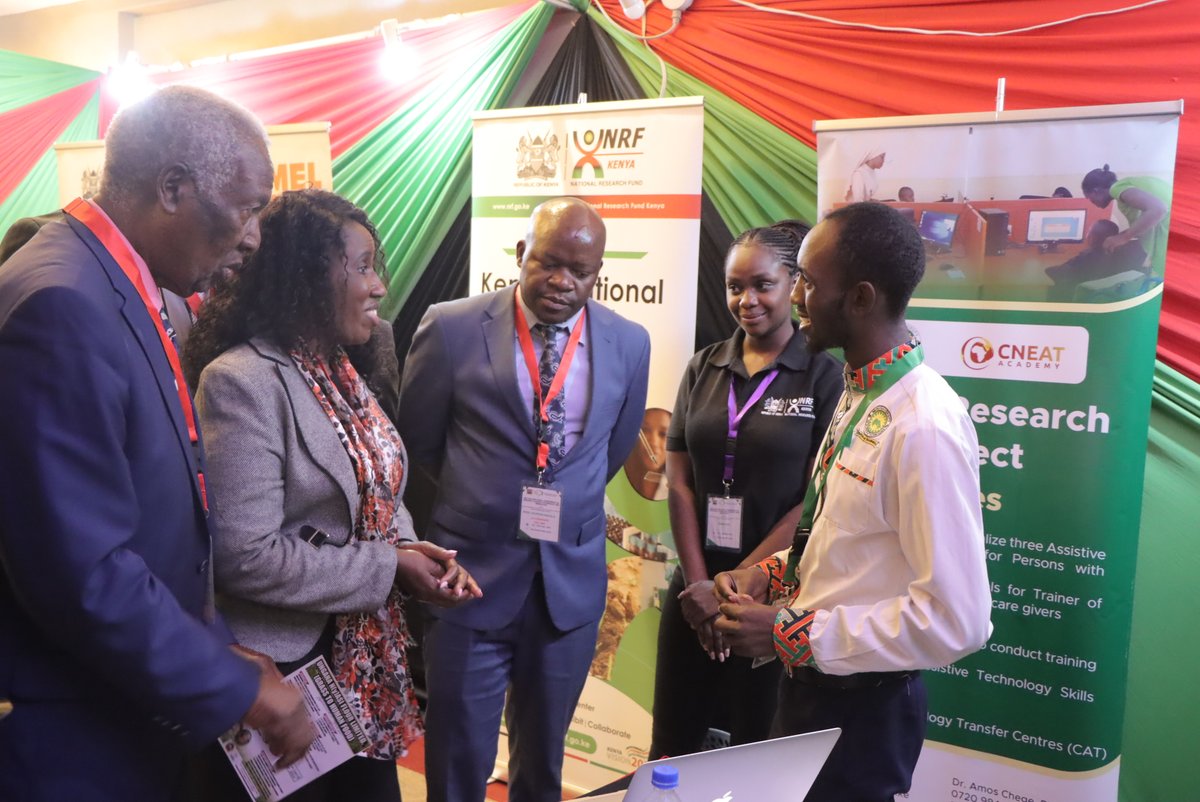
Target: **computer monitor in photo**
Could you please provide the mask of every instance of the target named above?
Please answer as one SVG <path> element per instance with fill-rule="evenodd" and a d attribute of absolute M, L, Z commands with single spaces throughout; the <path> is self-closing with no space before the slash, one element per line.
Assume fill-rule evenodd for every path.
<path fill-rule="evenodd" d="M 958 217 L 957 213 L 926 210 L 922 212 L 918 228 L 920 235 L 926 242 L 943 249 L 949 250 L 952 242 Z"/>
<path fill-rule="evenodd" d="M 1031 210 L 1029 214 L 1026 241 L 1032 243 L 1076 243 L 1084 241 L 1087 211 L 1083 209 L 1073 210 Z"/>

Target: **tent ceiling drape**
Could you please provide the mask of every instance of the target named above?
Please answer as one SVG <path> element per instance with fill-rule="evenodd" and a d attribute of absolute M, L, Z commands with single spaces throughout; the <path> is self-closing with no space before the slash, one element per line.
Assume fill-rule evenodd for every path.
<path fill-rule="evenodd" d="M 673 33 L 651 44 L 668 64 L 668 94 L 706 94 L 711 122 L 706 128 L 705 191 L 731 231 L 787 215 L 812 219 L 815 181 L 812 122 L 819 119 L 987 110 L 993 105 L 997 77 L 1007 78 L 1009 109 L 1200 98 L 1200 70 L 1195 69 L 1194 42 L 1200 41 L 1200 16 L 1181 2 L 1168 2 L 1006 36 L 976 37 L 875 30 L 769 13 L 765 9 L 803 12 L 841 21 L 913 28 L 983 32 L 1018 28 L 1121 7 L 1117 1 L 1098 9 L 1095 1 L 945 0 L 912 5 L 904 0 L 767 0 L 759 10 L 724 0 L 698 0 Z M 447 103 L 438 120 L 426 125 L 411 116 L 436 93 L 488 108 L 505 102 L 510 83 L 491 81 L 485 93 L 473 93 L 471 82 L 504 69 L 520 73 L 545 19 L 522 31 L 482 62 L 478 59 L 530 10 L 521 4 L 463 17 L 446 25 L 404 32 L 403 39 L 422 65 L 414 78 L 396 83 L 377 67 L 384 44 L 375 38 L 159 75 L 157 81 L 186 81 L 215 88 L 256 110 L 269 123 L 330 120 L 336 187 L 353 195 L 364 187 L 343 185 L 352 166 L 363 162 L 346 154 L 409 110 L 408 144 L 392 158 L 425 159 L 440 151 L 411 144 L 417 133 L 444 139 L 468 110 L 460 103 Z M 1159 351 L 1160 358 L 1195 380 L 1200 375 L 1200 122 L 1183 116 Z M 444 194 L 411 178 L 422 171 L 408 166 L 408 184 L 388 189 L 381 175 L 366 204 L 407 227 L 389 243 L 393 291 L 387 311 L 397 314 L 462 204 L 429 199 Z M 47 104 L 41 132 L 63 132 L 97 73 L 5 52 L 0 57 L 0 118 L 8 127 Z M 0 158 L 0 226 L 19 215 L 45 209 L 18 209 L 8 201 L 38 161 L 42 137 L 4 137 L 20 144 Z M 646 95 L 658 93 L 659 63 L 650 49 L 617 33 L 615 50 Z M 462 195 L 466 154 L 459 139 L 448 136 L 459 159 L 452 168 L 455 198 Z M 665 31 L 670 19 L 661 4 L 651 4 L 646 23 L 651 32 Z M 616 0 L 601 0 L 618 25 L 630 30 L 641 27 L 623 17 Z M 114 104 L 101 92 L 100 131 L 105 129 Z M 613 73 L 577 62 L 596 82 Z M 45 198 L 48 192 L 24 186 L 22 198 Z M 384 164 L 389 156 L 377 146 L 371 163 Z M 598 19 L 603 30 L 616 33 L 616 25 Z M 396 204 L 404 205 L 405 215 L 389 214 Z M 433 241 L 414 247 L 413 237 Z"/>

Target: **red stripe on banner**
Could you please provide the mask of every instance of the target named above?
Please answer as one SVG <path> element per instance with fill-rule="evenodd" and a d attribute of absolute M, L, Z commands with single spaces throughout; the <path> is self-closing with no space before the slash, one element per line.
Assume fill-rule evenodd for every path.
<path fill-rule="evenodd" d="M 591 195 L 581 197 L 593 206 L 605 218 L 699 219 L 701 207 L 701 195 L 679 194 L 677 195 Z"/>
<path fill-rule="evenodd" d="M 0 129 L 3 133 L 3 146 L 0 150 L 0 202 L 7 198 L 52 146 L 62 133 L 79 115 L 97 91 L 101 79 L 96 79 L 0 115 Z"/>

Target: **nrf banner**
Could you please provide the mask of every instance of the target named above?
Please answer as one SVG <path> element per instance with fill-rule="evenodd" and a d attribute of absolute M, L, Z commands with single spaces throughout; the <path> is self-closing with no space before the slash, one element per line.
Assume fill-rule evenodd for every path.
<path fill-rule="evenodd" d="M 1117 798 L 1132 597 L 1156 340 L 1181 102 L 818 123 L 819 208 L 827 211 L 859 198 L 889 203 L 910 219 L 926 244 L 926 274 L 909 308 L 909 323 L 925 344 L 927 360 L 957 391 L 978 432 L 981 496 L 993 607 L 994 634 L 983 650 L 941 670 L 925 672 L 930 695 L 927 738 L 908 799 L 919 800 L 1110 802 Z"/>
<path fill-rule="evenodd" d="M 514 285 L 520 275 L 514 245 L 524 236 L 531 209 L 546 199 L 565 195 L 578 196 L 595 206 L 608 226 L 603 268 L 591 297 L 648 329 L 652 343 L 648 399 L 639 441 L 606 490 L 608 597 L 592 667 L 565 744 L 564 787 L 580 793 L 611 782 L 645 762 L 650 742 L 650 718 L 661 604 L 677 559 L 670 530 L 666 499 L 665 438 L 680 378 L 694 350 L 703 137 L 703 98 L 679 98 L 479 112 L 474 119 L 470 292 L 477 295 Z M 503 775 L 508 745 L 501 739 L 497 771 Z"/>

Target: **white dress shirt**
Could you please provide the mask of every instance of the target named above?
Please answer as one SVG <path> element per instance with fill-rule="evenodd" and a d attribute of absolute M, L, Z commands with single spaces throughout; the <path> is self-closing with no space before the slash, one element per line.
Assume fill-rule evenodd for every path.
<path fill-rule="evenodd" d="M 991 598 L 987 572 L 980 501 L 977 436 L 959 398 L 940 375 L 922 363 L 881 394 L 857 423 L 856 434 L 830 467 L 825 496 L 798 569 L 799 589 L 791 607 L 816 612 L 808 637 L 817 668 L 833 675 L 941 667 L 979 649 L 991 634 Z M 831 423 L 837 443 L 865 395 L 851 390 L 849 410 Z M 864 428 L 876 406 L 890 412 L 890 422 L 880 433 Z M 778 554 L 786 563 L 788 552 Z"/>

